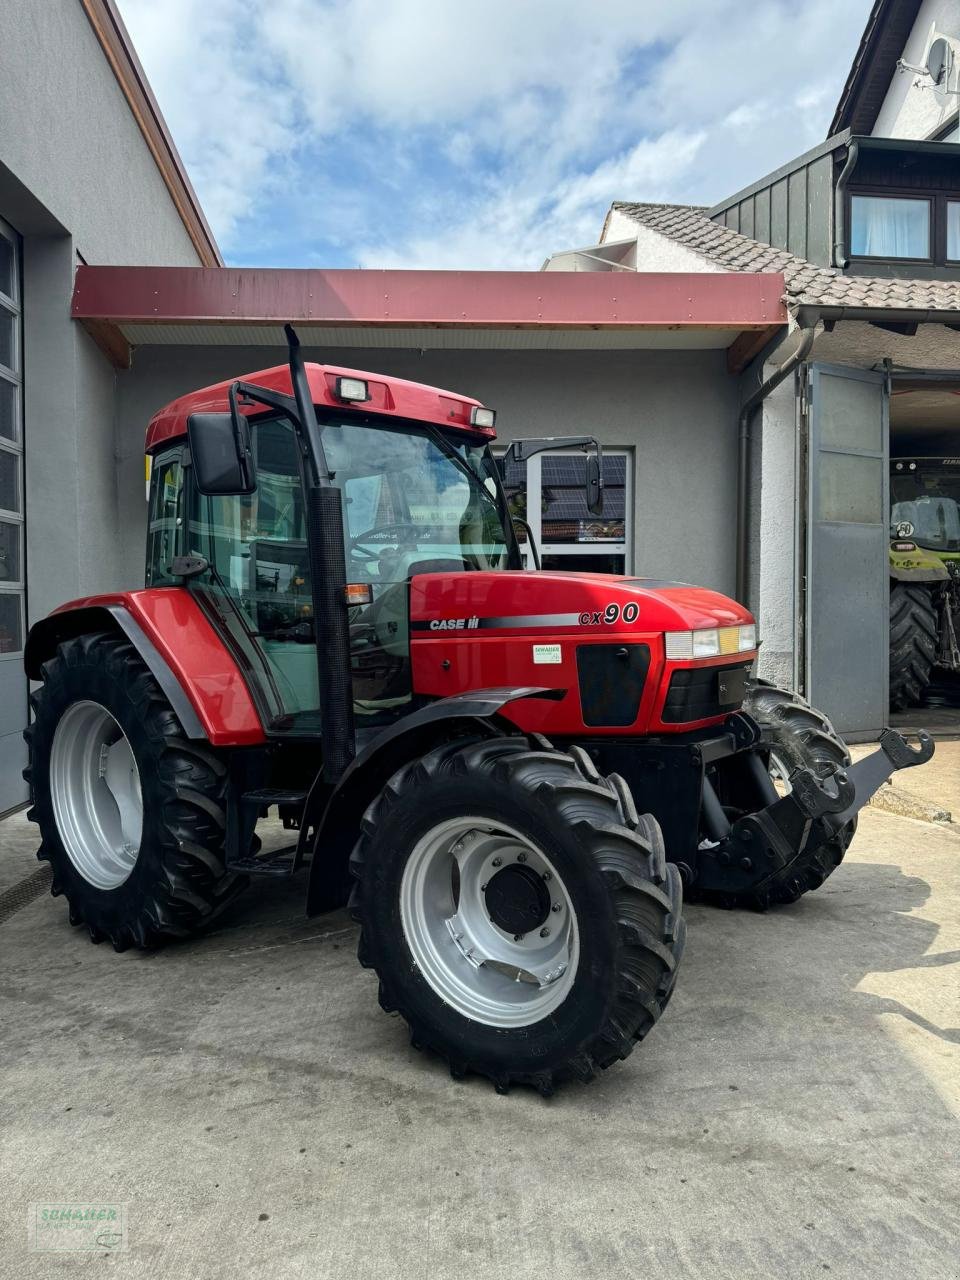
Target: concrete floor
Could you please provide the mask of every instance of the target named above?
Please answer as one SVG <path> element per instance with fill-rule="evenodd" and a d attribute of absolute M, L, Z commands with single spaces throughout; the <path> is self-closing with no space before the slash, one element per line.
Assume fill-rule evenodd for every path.
<path fill-rule="evenodd" d="M 616 1276 L 953 1279 L 958 1276 L 960 1107 L 960 840 L 955 831 L 867 810 L 847 862 L 822 891 L 768 916 L 690 908 L 689 946 L 674 1003 L 645 1046 L 590 1087 L 568 1087 L 550 1102 L 522 1089 L 501 1098 L 482 1080 L 454 1083 L 438 1063 L 410 1050 L 402 1022 L 378 1011 L 374 978 L 355 964 L 355 929 L 344 915 L 305 922 L 300 885 L 263 884 L 219 931 L 203 940 L 147 956 L 93 947 L 67 923 L 64 901 L 38 895 L 0 925 L 2 967 L 1 1277 L 58 1275 L 65 1266 L 161 1280 L 267 1277 L 525 1280 Z M 125 1202 L 130 1248 L 106 1258 L 30 1254 L 26 1242 L 27 1205 L 37 1200 Z M 18 882 L 33 871 L 34 830 L 18 817 L 0 826 L 0 864 Z"/>

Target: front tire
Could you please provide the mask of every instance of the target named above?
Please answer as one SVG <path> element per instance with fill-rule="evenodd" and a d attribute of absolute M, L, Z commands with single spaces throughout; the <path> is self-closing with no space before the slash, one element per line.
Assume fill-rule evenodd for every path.
<path fill-rule="evenodd" d="M 28 779 L 34 804 L 28 816 L 40 826 L 42 841 L 37 857 L 53 867 L 52 894 L 67 897 L 71 924 L 85 926 L 94 942 L 109 940 L 116 950 L 154 946 L 168 939 L 190 936 L 205 928 L 241 890 L 246 882 L 226 871 L 224 861 L 226 758 L 208 746 L 185 738 L 176 715 L 134 648 L 123 638 L 99 632 L 65 641 L 42 669 L 42 687 L 30 697 L 35 718 L 25 734 L 29 748 Z"/>
<path fill-rule="evenodd" d="M 781 791 L 789 789 L 789 774 L 799 768 L 807 768 L 822 776 L 850 765 L 851 759 L 845 743 L 824 714 L 814 708 L 799 694 L 760 680 L 752 681 L 742 708 L 757 721 L 761 731 L 761 742 L 767 751 L 771 775 Z M 856 830 L 856 819 L 852 819 L 826 844 L 807 851 L 780 870 L 775 878 L 765 883 L 762 889 L 734 899 L 731 905 L 745 905 L 757 909 L 794 902 L 804 894 L 819 888 L 840 864 Z"/>
<path fill-rule="evenodd" d="M 509 737 L 444 744 L 396 772 L 366 813 L 350 865 L 357 882 L 350 904 L 361 925 L 359 956 L 380 978 L 380 1004 L 406 1018 L 414 1044 L 445 1057 L 453 1075 L 483 1074 L 503 1092 L 513 1083 L 530 1083 L 547 1095 L 566 1078 L 585 1080 L 630 1053 L 656 1022 L 671 996 L 685 937 L 679 874 L 665 859 L 660 829 L 651 815 L 638 816 L 622 779 L 601 777 L 583 750 L 556 751 L 544 740 Z"/>

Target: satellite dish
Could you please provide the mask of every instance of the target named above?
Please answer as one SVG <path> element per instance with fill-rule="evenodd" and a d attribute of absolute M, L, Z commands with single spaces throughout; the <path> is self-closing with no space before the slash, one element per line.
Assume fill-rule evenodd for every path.
<path fill-rule="evenodd" d="M 932 81 L 933 96 L 941 106 L 946 105 L 950 97 L 949 81 L 952 73 L 954 58 L 954 50 L 952 44 L 945 38 L 939 37 L 931 43 L 927 59 L 927 71 Z"/>
<path fill-rule="evenodd" d="M 949 72 L 950 55 L 951 51 L 947 42 L 944 38 L 940 37 L 933 41 L 930 47 L 927 58 L 927 72 L 934 83 L 939 85 L 945 77 L 945 72 Z"/>

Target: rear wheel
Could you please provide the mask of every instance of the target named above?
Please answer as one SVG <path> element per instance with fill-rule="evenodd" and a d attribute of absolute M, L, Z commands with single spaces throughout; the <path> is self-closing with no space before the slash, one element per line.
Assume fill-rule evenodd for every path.
<path fill-rule="evenodd" d="M 930 588 L 922 584 L 896 581 L 890 584 L 890 706 L 893 711 L 917 705 L 930 682 L 937 652 L 937 614 Z"/>
<path fill-rule="evenodd" d="M 65 641 L 42 669 L 42 687 L 31 699 L 35 719 L 26 732 L 30 758 L 27 774 L 34 802 L 29 816 L 39 824 L 42 840 L 38 856 L 53 866 L 52 893 L 67 896 L 72 924 L 86 926 L 93 941 L 110 940 L 116 949 L 153 946 L 167 938 L 189 936 L 207 925 L 246 883 L 226 871 L 224 858 L 226 759 L 208 746 L 185 738 L 172 708 L 135 650 L 126 640 L 109 634 L 92 634 Z"/>
<path fill-rule="evenodd" d="M 742 708 L 760 725 L 762 745 L 767 749 L 769 772 L 777 790 L 784 795 L 790 788 L 789 776 L 799 768 L 807 768 L 822 776 L 850 764 L 850 756 L 845 744 L 828 719 L 798 694 L 761 680 L 752 681 Z M 730 906 L 747 906 L 757 909 L 794 902 L 805 893 L 819 888 L 841 862 L 856 829 L 855 819 L 848 823 L 828 842 L 814 849 L 809 849 L 783 868 L 760 888 L 744 894 L 709 894 L 708 899 Z"/>
<path fill-rule="evenodd" d="M 564 1078 L 592 1079 L 597 1070 L 627 1056 L 657 1021 L 672 992 L 685 935 L 679 874 L 665 862 L 660 828 L 650 815 L 638 816 L 622 779 L 600 777 L 586 753 L 554 751 L 543 739 L 500 738 L 444 744 L 396 773 L 365 815 L 350 867 L 357 881 L 351 904 L 361 924 L 360 960 L 379 974 L 381 1006 L 404 1015 L 414 1044 L 441 1053 L 457 1077 L 471 1071 L 488 1076 L 503 1091 L 515 1082 L 532 1084 L 547 1095 Z"/>

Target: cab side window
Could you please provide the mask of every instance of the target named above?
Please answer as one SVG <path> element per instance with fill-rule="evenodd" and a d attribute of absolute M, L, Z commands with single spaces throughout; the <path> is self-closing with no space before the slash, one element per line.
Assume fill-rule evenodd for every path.
<path fill-rule="evenodd" d="M 183 475 L 180 451 L 157 456 L 154 460 L 148 519 L 146 582 L 148 586 L 171 585 L 179 581 L 171 575 L 170 568 L 182 545 L 182 531 Z"/>

